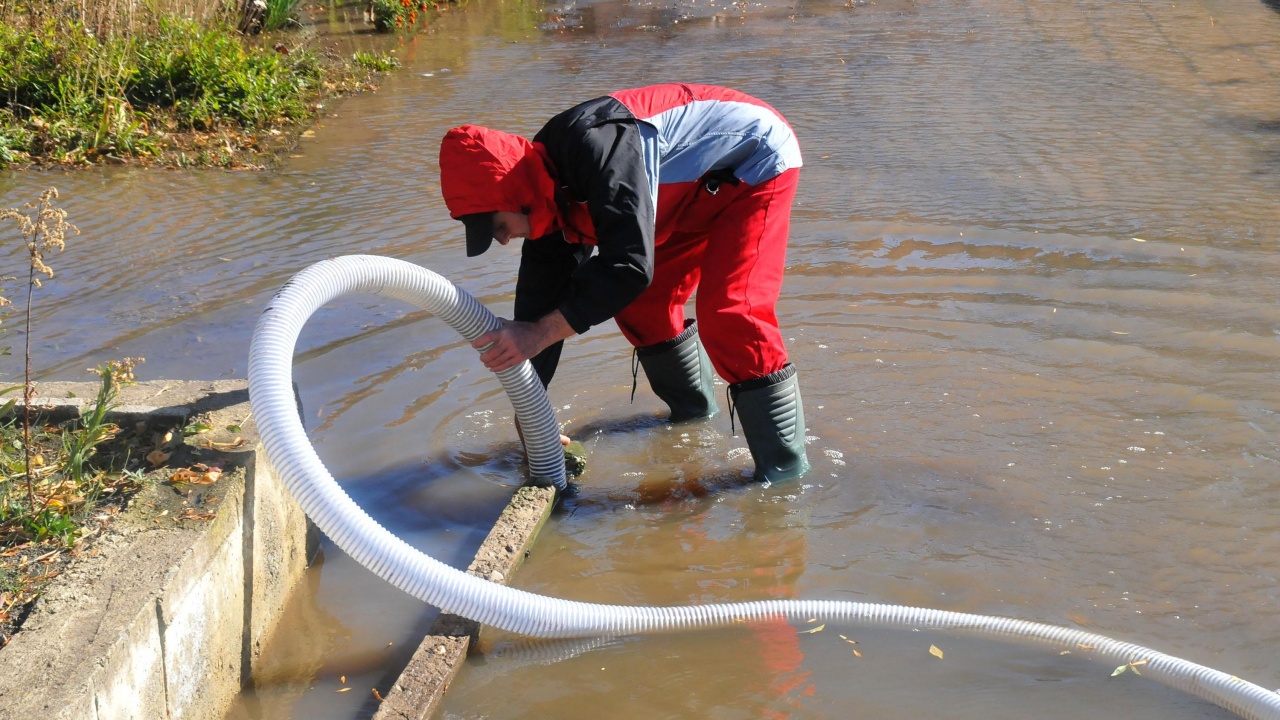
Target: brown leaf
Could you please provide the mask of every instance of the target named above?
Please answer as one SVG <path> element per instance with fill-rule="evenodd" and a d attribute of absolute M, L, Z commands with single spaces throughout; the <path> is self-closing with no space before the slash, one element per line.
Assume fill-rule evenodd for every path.
<path fill-rule="evenodd" d="M 171 482 L 176 483 L 180 483 L 202 485 L 212 484 L 217 482 L 222 472 L 220 468 L 211 468 L 203 469 L 208 466 L 198 464 L 190 468 L 184 468 L 177 470 L 171 478 Z"/>
<path fill-rule="evenodd" d="M 145 456 L 146 461 L 154 466 L 159 466 L 165 463 L 170 458 L 171 454 L 158 449 L 152 451 Z"/>
<path fill-rule="evenodd" d="M 182 513 L 175 518 L 175 522 L 183 520 L 194 520 L 211 521 L 216 517 L 216 513 L 208 512 L 202 513 L 197 511 L 193 508 L 185 508 Z"/>
<path fill-rule="evenodd" d="M 376 688 L 372 688 L 372 693 L 376 699 L 380 702 L 384 700 L 384 699 Z"/>

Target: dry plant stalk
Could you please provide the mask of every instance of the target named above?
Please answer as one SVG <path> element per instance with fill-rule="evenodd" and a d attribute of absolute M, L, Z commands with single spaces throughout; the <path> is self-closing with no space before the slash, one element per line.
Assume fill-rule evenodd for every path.
<path fill-rule="evenodd" d="M 79 234 L 78 227 L 66 222 L 67 212 L 63 209 L 54 207 L 52 201 L 58 198 L 58 190 L 52 186 L 41 194 L 39 200 L 25 204 L 22 209 L 9 209 L 0 211 L 0 221 L 14 220 L 27 247 L 29 259 L 24 335 L 24 386 L 23 433 L 25 481 L 30 506 L 35 509 L 35 497 L 32 470 L 32 452 L 30 440 L 30 408 L 36 392 L 31 377 L 32 368 L 30 346 L 32 306 L 34 289 L 41 286 L 40 274 L 52 279 L 55 273 L 44 261 L 44 255 L 52 250 L 63 251 L 67 233 Z"/>
<path fill-rule="evenodd" d="M 137 37 L 152 29 L 155 17 L 172 16 L 194 19 L 202 23 L 211 21 L 227 9 L 228 3 L 221 0 L 0 0 L 0 22 L 12 23 L 24 17 L 29 29 L 36 29 L 49 20 L 77 22 L 97 38 L 105 38 L 114 36 Z"/>

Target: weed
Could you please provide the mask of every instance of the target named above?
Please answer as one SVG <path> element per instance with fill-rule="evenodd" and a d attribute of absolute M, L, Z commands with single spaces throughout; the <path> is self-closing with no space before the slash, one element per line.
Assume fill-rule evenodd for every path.
<path fill-rule="evenodd" d="M 9 479 L 25 473 L 23 455 L 30 455 L 32 470 L 25 475 L 30 481 L 27 493 L 13 492 L 10 479 L 0 485 L 0 539 L 14 538 L 33 543 L 52 543 L 61 547 L 72 547 L 83 533 L 89 513 L 103 500 L 141 487 L 143 474 L 118 467 L 128 464 L 130 458 L 103 463 L 94 460 L 103 444 L 116 437 L 120 429 L 106 418 L 116 406 L 120 388 L 132 381 L 132 369 L 141 359 L 127 358 L 106 363 L 95 370 L 100 378 L 99 388 L 93 403 L 79 419 L 56 426 L 40 425 L 32 435 L 25 438 L 12 418 L 0 425 L 0 465 Z"/>
<path fill-rule="evenodd" d="M 67 477 L 78 486 L 86 484 L 85 465 L 96 451 L 97 447 L 115 435 L 116 427 L 106 421 L 107 415 L 115 408 L 120 386 L 134 381 L 133 371 L 137 364 L 144 362 L 143 358 L 127 358 L 117 361 L 110 361 L 90 371 L 100 376 L 99 390 L 89 413 L 81 417 L 81 426 L 78 431 L 65 436 L 63 447 L 64 471 Z"/>
<path fill-rule="evenodd" d="M 24 31 L 0 21 L 0 166 L 33 157 L 74 164 L 118 157 L 145 157 L 160 154 L 167 133 L 235 131 L 256 131 L 309 118 L 313 113 L 312 100 L 325 90 L 324 78 L 335 71 L 305 47 L 284 52 L 243 42 L 235 30 L 224 25 L 205 26 L 195 20 L 176 16 L 155 18 L 151 32 L 137 37 L 97 37 L 73 21 L 49 19 L 42 25 Z M 233 158 L 217 158 L 224 164 L 233 164 Z"/>
<path fill-rule="evenodd" d="M 362 51 L 356 51 L 350 59 L 355 66 L 374 72 L 384 73 L 392 71 L 400 66 L 399 60 L 389 53 L 374 53 Z"/>
<path fill-rule="evenodd" d="M 297 24 L 296 15 L 296 10 L 301 0 L 265 0 L 266 8 L 262 22 L 262 30 L 271 31 L 285 28 L 292 24 Z"/>
<path fill-rule="evenodd" d="M 52 200 L 58 197 L 57 189 L 51 187 L 42 193 L 38 201 L 28 203 L 21 209 L 0 210 L 0 221 L 11 220 L 15 222 L 28 252 L 28 276 L 25 309 L 23 441 L 25 483 L 30 504 L 35 505 L 32 470 L 33 455 L 30 444 L 31 406 L 35 391 L 31 375 L 32 366 L 30 347 L 32 309 L 34 290 L 41 286 L 40 276 L 54 277 L 53 270 L 44 261 L 45 255 L 54 250 L 61 251 L 65 246 L 66 232 L 79 232 L 75 226 L 66 222 L 66 210 L 53 207 Z"/>

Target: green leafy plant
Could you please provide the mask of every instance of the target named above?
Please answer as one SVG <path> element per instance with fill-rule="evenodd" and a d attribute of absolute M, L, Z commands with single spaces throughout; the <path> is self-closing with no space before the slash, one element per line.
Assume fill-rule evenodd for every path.
<path fill-rule="evenodd" d="M 64 472 L 67 478 L 78 485 L 86 483 L 86 463 L 95 454 L 98 447 L 115 435 L 117 428 L 106 420 L 108 414 L 115 409 L 120 388 L 134 380 L 133 369 L 145 359 L 127 357 L 118 361 L 110 361 L 90 371 L 100 376 L 99 390 L 90 411 L 82 417 L 78 431 L 64 435 L 63 451 L 64 457 Z"/>
<path fill-rule="evenodd" d="M 35 544 L 51 540 L 65 547 L 71 546 L 81 534 L 84 517 L 104 496 L 141 485 L 141 474 L 101 466 L 93 460 L 103 444 L 115 438 L 120 429 L 106 419 L 117 405 L 120 389 L 133 381 L 133 369 L 142 359 L 126 358 L 119 361 L 110 361 L 93 370 L 101 378 L 94 402 L 80 418 L 57 427 L 38 427 L 34 433 L 20 433 L 11 419 L 0 427 L 0 464 L 9 478 L 24 475 L 32 480 L 25 495 L 12 492 L 10 487 L 0 488 L 0 537 L 18 535 Z"/>
<path fill-rule="evenodd" d="M 389 53 L 373 53 L 362 51 L 356 51 L 351 58 L 353 65 L 370 71 L 383 73 L 391 71 L 401 66 L 399 60 Z"/>
<path fill-rule="evenodd" d="M 301 0 L 266 0 L 266 8 L 262 23 L 262 30 L 271 31 L 281 29 L 296 23 L 296 12 Z"/>

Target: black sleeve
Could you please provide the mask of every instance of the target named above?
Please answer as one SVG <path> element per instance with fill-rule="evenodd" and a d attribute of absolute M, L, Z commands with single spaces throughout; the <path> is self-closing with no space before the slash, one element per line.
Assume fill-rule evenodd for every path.
<path fill-rule="evenodd" d="M 637 125 L 633 122 L 609 122 L 586 129 L 564 140 L 554 155 L 563 180 L 575 194 L 584 193 L 597 241 L 597 253 L 581 265 L 572 276 L 559 308 L 571 327 L 578 333 L 611 318 L 633 301 L 652 280 L 655 213 L 644 163 L 641 136 Z"/>
<path fill-rule="evenodd" d="M 533 322 L 559 307 L 574 273 L 590 254 L 592 247 L 568 243 L 558 231 L 550 235 L 534 240 L 525 240 L 522 246 L 513 314 L 516 321 Z M 544 387 L 549 385 L 557 367 L 563 344 L 561 340 L 548 347 L 530 360 Z"/>

